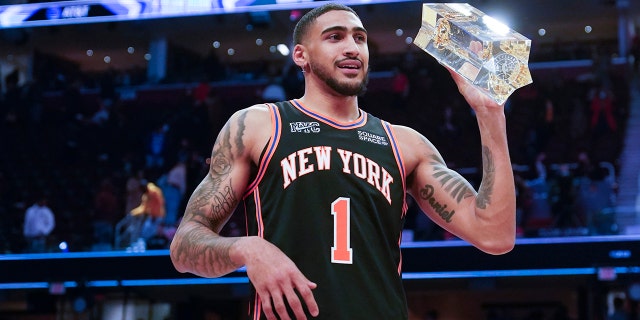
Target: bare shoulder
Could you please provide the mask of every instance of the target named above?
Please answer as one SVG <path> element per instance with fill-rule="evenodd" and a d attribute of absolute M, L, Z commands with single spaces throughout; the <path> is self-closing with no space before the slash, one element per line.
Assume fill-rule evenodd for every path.
<path fill-rule="evenodd" d="M 263 125 L 265 121 L 270 121 L 270 116 L 269 109 L 266 105 L 262 104 L 257 104 L 246 108 L 238 110 L 231 116 L 230 121 L 231 123 L 240 121 L 238 122 L 245 124 L 250 124 L 263 123 Z"/>
<path fill-rule="evenodd" d="M 237 152 L 245 155 L 253 159 L 257 159 L 264 146 L 268 141 L 271 135 L 272 127 L 270 110 L 265 104 L 257 104 L 252 106 L 236 111 L 229 120 L 220 135 L 224 135 L 226 131 L 230 136 L 234 138 L 234 143 L 238 148 Z"/>
<path fill-rule="evenodd" d="M 436 158 L 440 159 L 441 157 L 438 151 L 432 143 L 423 135 L 414 129 L 406 126 L 394 125 L 392 127 L 397 140 L 399 144 L 400 151 L 403 159 L 406 165 L 406 174 L 410 175 L 419 164 L 426 160 Z"/>

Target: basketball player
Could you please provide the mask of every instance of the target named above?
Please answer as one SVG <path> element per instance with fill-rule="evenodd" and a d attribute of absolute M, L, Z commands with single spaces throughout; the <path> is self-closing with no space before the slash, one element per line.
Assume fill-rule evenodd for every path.
<path fill-rule="evenodd" d="M 256 295 L 249 310 L 251 319 L 266 319 L 408 319 L 408 311 L 401 281 L 400 241 L 406 207 L 406 193 L 412 195 L 429 217 L 450 232 L 490 254 L 502 254 L 511 250 L 515 241 L 515 188 L 507 145 L 504 109 L 452 72 L 460 91 L 477 114 L 483 153 L 483 180 L 477 193 L 462 176 L 447 168 L 439 152 L 426 138 L 410 128 L 389 124 L 360 109 L 357 96 L 366 88 L 369 63 L 367 33 L 355 11 L 342 5 L 328 4 L 312 10 L 300 19 L 294 31 L 293 61 L 304 71 L 305 93 L 300 99 L 272 104 L 256 105 L 235 113 L 224 126 L 213 147 L 209 172 L 191 196 L 184 216 L 171 245 L 171 258 L 177 270 L 205 277 L 219 277 L 244 266 Z M 249 234 L 245 237 L 221 237 L 219 232 L 241 200 L 246 208 Z"/>

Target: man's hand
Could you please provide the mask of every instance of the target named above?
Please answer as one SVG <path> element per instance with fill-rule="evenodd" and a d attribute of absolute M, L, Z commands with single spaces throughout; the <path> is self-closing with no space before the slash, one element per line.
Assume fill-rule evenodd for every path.
<path fill-rule="evenodd" d="M 303 304 L 296 293 L 298 293 L 312 316 L 317 316 L 319 312 L 318 307 L 312 292 L 318 286 L 307 279 L 297 267 L 293 261 L 274 245 L 259 237 L 247 237 L 240 244 L 242 253 L 243 263 L 246 267 L 247 273 L 260 298 L 263 310 L 268 319 L 277 319 L 276 313 L 281 320 L 291 320 L 290 316 L 287 310 L 287 304 L 295 314 L 295 319 L 302 320 L 306 319 Z"/>
<path fill-rule="evenodd" d="M 498 104 L 486 94 L 472 84 L 463 77 L 451 69 L 447 67 L 447 69 L 450 73 L 453 79 L 458 87 L 459 92 L 463 95 L 465 99 L 476 112 L 480 112 L 483 111 L 497 108 L 502 109 L 502 105 Z"/>

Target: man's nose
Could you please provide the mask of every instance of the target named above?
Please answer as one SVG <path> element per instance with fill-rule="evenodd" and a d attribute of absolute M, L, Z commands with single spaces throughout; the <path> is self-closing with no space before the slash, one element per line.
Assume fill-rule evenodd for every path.
<path fill-rule="evenodd" d="M 358 44 L 355 39 L 351 38 L 348 38 L 351 40 L 347 40 L 347 42 L 344 49 L 344 55 L 350 57 L 355 57 L 359 55 L 361 50 L 359 45 Z"/>

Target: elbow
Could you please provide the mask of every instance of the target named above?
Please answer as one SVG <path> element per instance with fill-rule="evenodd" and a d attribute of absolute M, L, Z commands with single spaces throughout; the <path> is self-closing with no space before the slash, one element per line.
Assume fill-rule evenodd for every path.
<path fill-rule="evenodd" d="M 185 273 L 189 271 L 185 268 L 185 267 L 181 262 L 181 261 L 178 257 L 178 251 L 175 239 L 171 242 L 170 247 L 170 258 L 173 265 L 176 270 L 181 273 Z"/>
<path fill-rule="evenodd" d="M 515 235 L 511 236 L 503 237 L 489 240 L 478 245 L 479 249 L 484 252 L 493 255 L 501 255 L 506 254 L 510 252 L 514 249 L 515 245 Z"/>

